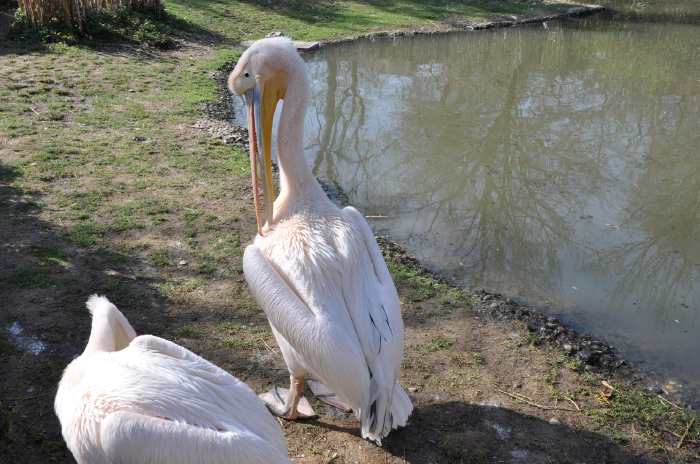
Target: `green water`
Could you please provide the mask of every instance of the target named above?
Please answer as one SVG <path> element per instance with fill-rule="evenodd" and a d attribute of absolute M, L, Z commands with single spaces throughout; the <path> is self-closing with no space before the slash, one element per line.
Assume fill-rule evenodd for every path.
<path fill-rule="evenodd" d="M 397 241 L 427 265 L 465 286 L 490 289 L 538 305 L 581 330 L 612 343 L 623 355 L 670 381 L 695 404 L 700 404 L 700 97 L 700 2 L 668 1 L 658 5 L 616 1 L 627 17 L 598 16 L 531 27 L 359 43 L 321 50 L 307 58 L 312 87 L 312 100 L 306 120 L 306 151 L 316 174 L 337 183 L 355 206 L 369 216 L 374 230 Z"/>

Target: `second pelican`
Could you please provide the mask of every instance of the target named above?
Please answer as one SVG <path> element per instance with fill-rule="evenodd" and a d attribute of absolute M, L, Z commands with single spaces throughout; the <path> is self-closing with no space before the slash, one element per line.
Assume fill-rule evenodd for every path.
<path fill-rule="evenodd" d="M 404 330 L 397 292 L 373 234 L 364 217 L 353 207 L 337 208 L 326 196 L 305 161 L 303 147 L 303 125 L 308 96 L 308 86 L 304 63 L 289 39 L 271 38 L 257 41 L 243 54 L 228 80 L 229 90 L 244 97 L 247 103 L 254 199 L 258 230 L 254 243 L 245 249 L 243 268 L 249 287 L 266 314 L 290 372 L 290 390 L 282 393 L 275 389 L 262 397 L 272 412 L 290 420 L 315 414 L 303 397 L 304 381 L 310 378 L 313 391 L 329 403 L 352 411 L 361 422 L 362 436 L 378 443 L 393 429 L 405 425 L 412 410 L 412 403 L 398 381 L 403 354 Z M 277 137 L 280 192 L 273 205 L 271 158 L 272 120 L 279 100 L 284 100 Z"/>

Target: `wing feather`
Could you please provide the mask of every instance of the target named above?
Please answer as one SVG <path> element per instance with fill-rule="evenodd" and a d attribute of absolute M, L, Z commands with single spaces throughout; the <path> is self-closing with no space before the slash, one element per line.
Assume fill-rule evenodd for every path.
<path fill-rule="evenodd" d="M 272 442 L 251 434 L 214 430 L 126 411 L 121 411 L 110 414 L 102 421 L 100 432 L 101 445 L 109 463 L 146 464 L 228 464 L 233 462 L 243 464 L 289 463 L 285 450 Z"/>
<path fill-rule="evenodd" d="M 273 327 L 287 343 L 279 343 L 282 349 L 294 348 L 294 354 L 284 358 L 300 358 L 313 376 L 350 405 L 362 423 L 362 435 L 379 442 L 396 424 L 405 425 L 406 412 L 398 422 L 392 417 L 395 406 L 393 400 L 403 354 L 403 325 L 397 292 L 373 234 L 363 216 L 352 207 L 347 207 L 335 218 L 328 216 L 322 226 L 302 227 L 260 243 L 249 246 L 244 254 L 244 271 L 250 287 Z M 411 406 L 403 395 L 400 410 L 410 412 Z"/>

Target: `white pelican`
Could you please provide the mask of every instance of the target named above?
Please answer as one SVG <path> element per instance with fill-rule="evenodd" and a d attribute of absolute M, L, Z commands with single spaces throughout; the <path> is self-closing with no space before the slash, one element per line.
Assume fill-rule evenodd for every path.
<path fill-rule="evenodd" d="M 364 217 L 353 207 L 339 209 L 328 199 L 307 165 L 303 152 L 302 133 L 308 94 L 307 78 L 303 61 L 288 38 L 271 38 L 258 41 L 244 52 L 228 79 L 229 90 L 245 98 L 247 104 L 254 199 L 258 229 L 254 243 L 245 249 L 243 267 L 249 287 L 268 318 L 290 373 L 290 388 L 284 400 L 276 388 L 270 393 L 261 396 L 273 413 L 291 420 L 315 414 L 303 397 L 304 380 L 308 378 L 315 393 L 325 391 L 325 401 L 353 412 L 361 423 L 362 436 L 378 443 L 393 429 L 405 425 L 412 410 L 412 402 L 398 382 L 403 354 L 404 329 L 397 292 L 372 232 Z M 284 99 L 278 131 L 279 196 L 272 202 L 271 144 L 273 116 L 279 99 Z"/>
<path fill-rule="evenodd" d="M 93 295 L 86 304 L 92 314 L 91 334 L 84 352 L 67 366 L 59 385 L 54 406 L 68 447 L 79 464 L 195 464 L 250 464 L 289 463 L 286 446 L 280 427 L 248 386 L 223 370 L 176 344 L 151 335 L 138 336 L 122 313 L 106 298 Z"/>

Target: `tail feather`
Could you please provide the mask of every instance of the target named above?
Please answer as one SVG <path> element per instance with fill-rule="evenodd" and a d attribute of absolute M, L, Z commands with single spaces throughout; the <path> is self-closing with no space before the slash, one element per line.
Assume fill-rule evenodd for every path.
<path fill-rule="evenodd" d="M 392 406 L 392 418 L 393 416 L 392 428 L 396 429 L 397 428 L 406 426 L 408 419 L 413 410 L 413 406 L 410 398 L 401 385 L 397 382 L 395 385 Z"/>
<path fill-rule="evenodd" d="M 107 297 L 98 295 L 99 294 L 93 294 L 87 299 L 86 305 L 91 315 L 95 315 L 97 313 L 103 312 L 107 313 L 114 310 L 118 311 L 118 309 L 109 301 Z"/>
<path fill-rule="evenodd" d="M 93 321 L 91 335 L 88 348 L 104 351 L 120 350 L 126 347 L 136 336 L 135 331 L 126 318 L 115 305 L 110 302 L 106 297 L 92 294 L 87 301 L 86 306 L 92 315 Z"/>
<path fill-rule="evenodd" d="M 371 395 L 370 407 L 364 411 L 360 411 L 360 418 L 362 425 L 362 436 L 381 445 L 381 440 L 389 434 L 392 429 L 405 426 L 413 408 L 411 401 L 407 394 L 397 381 L 392 389 L 375 395 Z"/>

